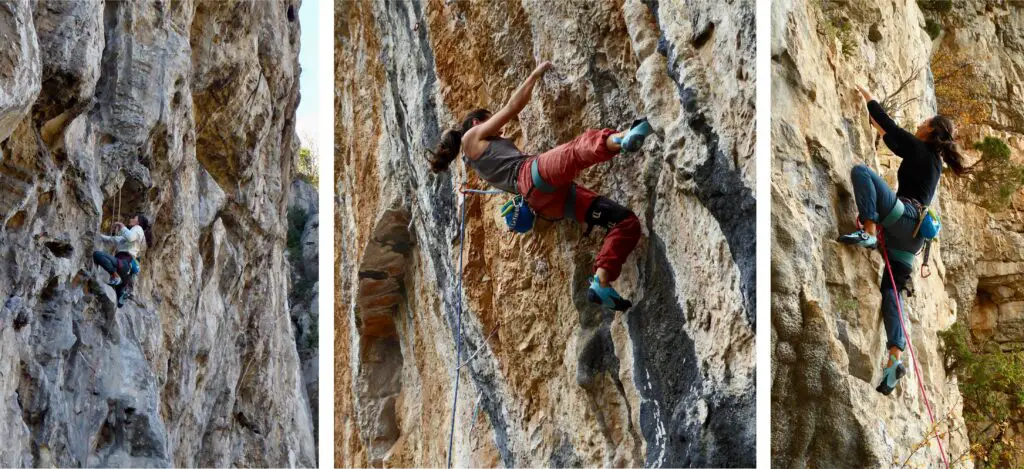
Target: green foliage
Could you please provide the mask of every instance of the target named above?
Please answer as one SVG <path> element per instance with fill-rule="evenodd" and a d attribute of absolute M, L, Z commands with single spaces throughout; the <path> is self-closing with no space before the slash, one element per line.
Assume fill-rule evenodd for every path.
<path fill-rule="evenodd" d="M 295 302 L 309 300 L 312 294 L 313 287 L 317 284 L 317 279 L 308 278 L 304 275 L 300 274 L 299 279 L 293 282 L 290 296 Z M 316 310 L 316 305 L 312 305 L 313 309 Z"/>
<path fill-rule="evenodd" d="M 843 15 L 844 9 L 838 6 L 830 5 L 827 0 L 822 0 L 820 3 L 821 9 L 824 16 L 824 20 L 818 24 L 818 33 L 832 41 L 838 40 L 840 44 L 840 49 L 843 54 L 847 56 L 851 55 L 855 51 L 856 45 L 856 40 L 851 22 L 848 18 Z"/>
<path fill-rule="evenodd" d="M 963 416 L 967 424 L 975 461 L 981 467 L 1019 467 L 1024 461 L 1024 451 L 1005 431 L 1023 417 L 1021 407 L 1024 402 L 1024 351 L 1004 352 L 995 342 L 977 345 L 971 343 L 967 326 L 958 323 L 946 331 L 939 332 L 945 351 L 947 369 L 956 372 L 961 393 L 964 398 Z"/>
<path fill-rule="evenodd" d="M 931 11 L 939 13 L 947 13 L 953 10 L 953 0 L 918 0 L 918 5 L 922 10 Z"/>
<path fill-rule="evenodd" d="M 835 310 L 841 313 L 848 315 L 855 313 L 859 307 L 859 302 L 857 299 L 844 295 L 840 295 L 833 300 L 833 305 Z"/>
<path fill-rule="evenodd" d="M 930 39 L 934 40 L 939 37 L 942 31 L 942 26 L 938 23 L 930 19 L 926 19 L 926 23 L 924 29 L 929 34 Z"/>
<path fill-rule="evenodd" d="M 296 162 L 296 168 L 299 177 L 315 187 L 318 187 L 318 175 L 317 156 L 311 149 L 303 147 L 299 151 L 298 158 Z"/>
<path fill-rule="evenodd" d="M 291 283 L 291 289 L 289 296 L 294 303 L 308 300 L 312 294 L 312 290 L 318 281 L 315 277 L 309 278 L 305 273 L 305 269 L 301 268 L 303 246 L 301 240 L 304 229 L 309 217 L 307 213 L 298 207 L 290 207 L 287 216 L 288 221 L 287 236 L 287 249 L 289 261 L 297 269 L 298 275 Z"/>
<path fill-rule="evenodd" d="M 998 160 L 1003 162 L 1008 161 L 1011 154 L 1011 151 L 1008 145 L 998 137 L 986 136 L 982 142 L 975 143 L 974 148 L 982 152 L 983 159 L 989 159 Z"/>
<path fill-rule="evenodd" d="M 974 148 L 981 152 L 981 159 L 974 167 L 974 173 L 970 188 L 979 198 L 980 204 L 990 211 L 995 212 L 1005 209 L 1011 201 L 1013 196 L 1024 184 L 1024 166 L 1018 165 L 1010 161 L 1011 149 L 1005 142 L 996 137 L 988 136 L 983 141 L 975 143 Z"/>
<path fill-rule="evenodd" d="M 310 322 L 310 330 L 308 336 L 307 348 L 314 350 L 318 348 L 318 320 L 314 320 Z M 316 305 L 312 305 L 312 313 L 315 315 L 317 311 Z"/>
<path fill-rule="evenodd" d="M 308 216 L 300 207 L 291 207 L 288 212 L 287 248 L 292 262 L 296 262 L 301 259 L 302 249 L 301 238 Z"/>

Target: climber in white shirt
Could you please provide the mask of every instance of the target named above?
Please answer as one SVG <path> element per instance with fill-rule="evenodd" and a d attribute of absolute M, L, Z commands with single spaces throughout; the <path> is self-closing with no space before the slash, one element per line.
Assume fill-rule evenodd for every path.
<path fill-rule="evenodd" d="M 93 257 L 94 263 L 107 271 L 110 275 L 109 285 L 114 286 L 118 307 L 122 306 L 133 285 L 134 276 L 140 271 L 140 265 L 138 259 L 142 251 L 152 243 L 151 223 L 145 215 L 140 213 L 129 219 L 127 227 L 118 221 L 114 223 L 115 236 L 100 235 L 101 240 L 116 245 L 114 256 L 99 250 L 94 252 Z"/>

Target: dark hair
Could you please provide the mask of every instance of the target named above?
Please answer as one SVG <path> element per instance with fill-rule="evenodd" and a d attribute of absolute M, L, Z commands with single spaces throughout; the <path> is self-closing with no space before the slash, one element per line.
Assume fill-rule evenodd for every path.
<path fill-rule="evenodd" d="M 153 243 L 153 237 L 151 228 L 152 226 L 150 220 L 142 213 L 140 212 L 135 215 L 138 219 L 139 226 L 141 226 L 144 232 L 147 247 L 150 247 Z"/>
<path fill-rule="evenodd" d="M 434 151 L 427 151 L 432 155 L 428 158 L 431 166 L 431 170 L 436 173 L 446 171 L 454 159 L 458 156 L 461 146 L 461 140 L 464 134 L 472 128 L 474 120 L 483 121 L 490 117 L 491 113 L 486 109 L 481 108 L 472 111 L 466 115 L 461 124 L 460 128 L 446 130 L 442 135 L 439 143 Z"/>
<path fill-rule="evenodd" d="M 927 142 L 932 148 L 953 171 L 958 176 L 962 176 L 971 170 L 964 166 L 964 158 L 955 142 L 955 128 L 951 119 L 942 115 L 936 115 L 930 120 L 931 134 Z"/>

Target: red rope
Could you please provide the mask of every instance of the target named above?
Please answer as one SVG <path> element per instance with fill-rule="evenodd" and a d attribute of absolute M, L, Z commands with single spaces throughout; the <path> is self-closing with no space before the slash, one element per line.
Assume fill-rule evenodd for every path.
<path fill-rule="evenodd" d="M 893 289 L 896 296 L 900 325 L 910 351 L 915 373 L 915 378 L 921 391 L 932 426 L 936 428 L 936 434 L 935 438 L 938 443 L 941 455 L 947 469 L 949 468 L 949 463 L 946 457 L 942 442 L 938 432 L 933 413 L 926 391 L 924 387 L 913 346 L 909 335 L 906 330 L 903 318 L 903 313 L 901 304 L 902 300 L 899 290 L 896 285 L 887 253 L 883 237 L 880 231 L 879 236 L 880 245 Z"/>

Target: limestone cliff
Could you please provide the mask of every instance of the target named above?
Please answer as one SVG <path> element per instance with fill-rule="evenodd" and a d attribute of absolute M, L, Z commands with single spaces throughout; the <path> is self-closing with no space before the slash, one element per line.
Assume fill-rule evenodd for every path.
<path fill-rule="evenodd" d="M 839 234 L 853 231 L 856 209 L 848 172 L 856 164 L 865 162 L 894 185 L 899 161 L 876 138 L 855 85 L 865 85 L 881 97 L 906 85 L 898 102 L 911 101 L 895 111 L 897 121 L 909 127 L 937 113 L 936 76 L 944 74 L 936 54 L 950 54 L 975 60 L 977 77 L 967 85 L 982 110 L 975 122 L 961 122 L 959 140 L 972 164 L 980 158 L 972 146 L 986 136 L 999 137 L 1010 146 L 1012 162 L 1021 163 L 1024 146 L 1024 117 L 1021 113 L 1024 57 L 1024 12 L 1018 3 L 969 0 L 951 2 L 902 0 L 854 2 L 772 2 L 772 89 L 772 462 L 781 467 L 939 467 L 942 463 L 917 381 L 921 378 L 941 422 L 938 429 L 950 460 L 972 466 L 961 407 L 973 396 L 961 396 L 956 375 L 945 367 L 948 355 L 937 335 L 957 322 L 972 325 L 975 340 L 987 333 L 1001 335 L 1003 341 L 1023 343 L 1024 197 L 1018 192 L 1009 196 L 1006 209 L 990 211 L 984 201 L 994 196 L 970 191 L 971 179 L 958 180 L 946 170 L 934 206 L 942 213 L 944 228 L 933 255 L 935 273 L 926 279 L 916 275 L 908 310 L 910 335 L 921 369 L 921 377 L 911 373 L 888 398 L 873 391 L 881 376 L 885 339 L 880 313 L 881 254 L 847 247 L 833 241 Z"/>
<path fill-rule="evenodd" d="M 312 424 L 288 311 L 288 269 L 285 263 L 285 214 L 297 145 L 293 117 L 298 100 L 298 2 L 33 1 L 17 0 L 0 4 L 0 322 L 0 466 L 315 466 Z M 139 210 L 154 220 L 154 242 L 145 252 L 133 296 L 122 309 L 116 309 L 106 273 L 92 265 L 92 250 L 107 249 L 94 234 L 108 231 L 113 220 L 127 218 Z"/>
<path fill-rule="evenodd" d="M 336 1 L 336 267 L 336 465 L 441 466 L 448 456 L 449 424 L 455 421 L 453 463 L 462 466 L 749 466 L 754 464 L 754 300 L 755 294 L 754 1 L 661 1 Z M 505 131 L 526 152 L 541 152 L 594 127 L 625 127 L 636 116 L 648 115 L 657 131 L 638 155 L 620 157 L 585 172 L 578 181 L 634 209 L 644 224 L 644 238 L 626 266 L 618 288 L 636 304 L 628 314 L 604 313 L 585 301 L 586 283 L 603 229 L 586 238 L 579 224 L 541 222 L 530 235 L 511 235 L 496 216 L 505 196 L 471 196 L 463 202 L 457 191 L 465 176 L 469 187 L 482 188 L 483 183 L 457 163 L 453 172 L 431 175 L 424 157 L 443 131 L 476 106 L 498 109 L 539 60 L 551 60 L 556 67 L 536 89 L 532 103 Z M 460 298 L 463 348 L 458 400 L 453 410 Z M 465 243 L 459 244 L 459 212 L 468 209 Z"/>

